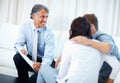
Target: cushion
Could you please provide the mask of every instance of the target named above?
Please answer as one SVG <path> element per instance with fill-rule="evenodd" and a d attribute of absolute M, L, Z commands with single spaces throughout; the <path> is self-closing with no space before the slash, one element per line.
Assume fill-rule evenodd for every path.
<path fill-rule="evenodd" d="M 59 31 L 55 30 L 57 31 L 53 31 L 55 36 L 55 42 L 56 46 L 55 55 L 56 57 L 60 55 L 61 55 L 64 44 L 68 39 L 69 37 L 69 32 L 67 31 Z"/>
<path fill-rule="evenodd" d="M 15 51 L 8 50 L 4 49 L 0 49 L 0 66 L 6 67 L 10 68 L 15 69 L 15 66 L 13 60 L 13 56 L 15 55 Z"/>
<path fill-rule="evenodd" d="M 14 49 L 14 45 L 16 40 L 18 36 L 19 26 L 17 25 L 9 24 L 5 23 L 1 25 L 0 28 L 0 48 L 10 49 L 13 50 Z"/>

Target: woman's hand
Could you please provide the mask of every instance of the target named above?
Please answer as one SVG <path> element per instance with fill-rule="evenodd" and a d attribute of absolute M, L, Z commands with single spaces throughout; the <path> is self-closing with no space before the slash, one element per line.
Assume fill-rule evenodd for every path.
<path fill-rule="evenodd" d="M 56 69 L 61 60 L 61 56 L 59 56 L 56 61 L 55 63 L 55 67 Z"/>

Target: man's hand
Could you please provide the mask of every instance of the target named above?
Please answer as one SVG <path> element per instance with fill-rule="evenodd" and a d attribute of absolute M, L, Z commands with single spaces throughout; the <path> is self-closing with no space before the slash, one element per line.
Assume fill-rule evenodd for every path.
<path fill-rule="evenodd" d="M 79 44 L 88 45 L 89 44 L 89 40 L 91 40 L 83 36 L 77 36 L 73 38 L 70 40 L 74 41 Z"/>
<path fill-rule="evenodd" d="M 33 63 L 33 67 L 36 73 L 37 72 L 38 72 L 42 64 L 39 62 L 35 62 Z"/>
<path fill-rule="evenodd" d="M 28 53 L 26 49 L 21 49 L 21 53 L 27 56 Z"/>
<path fill-rule="evenodd" d="M 61 60 L 61 57 L 62 55 L 58 57 L 55 63 L 55 67 L 56 69 Z"/>
<path fill-rule="evenodd" d="M 71 39 L 71 40 L 76 42 L 76 43 L 85 45 L 90 46 L 98 50 L 103 53 L 108 54 L 109 53 L 111 49 L 111 45 L 108 43 L 98 41 L 92 40 L 82 36 L 77 36 Z"/>

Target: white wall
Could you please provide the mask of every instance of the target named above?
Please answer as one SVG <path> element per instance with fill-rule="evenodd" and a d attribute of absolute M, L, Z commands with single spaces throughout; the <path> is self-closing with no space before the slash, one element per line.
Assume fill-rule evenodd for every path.
<path fill-rule="evenodd" d="M 10 23 L 16 24 L 20 24 L 24 22 L 29 19 L 30 15 L 31 8 L 32 8 L 34 4 L 39 3 L 46 5 L 50 10 L 49 18 L 48 20 L 48 24 L 52 29 L 62 31 L 69 30 L 71 22 L 75 17 L 82 16 L 86 13 L 93 13 L 98 17 L 99 23 L 99 29 L 111 35 L 118 36 L 120 36 L 120 10 L 120 0 L 0 0 L 0 24 L 5 22 Z"/>

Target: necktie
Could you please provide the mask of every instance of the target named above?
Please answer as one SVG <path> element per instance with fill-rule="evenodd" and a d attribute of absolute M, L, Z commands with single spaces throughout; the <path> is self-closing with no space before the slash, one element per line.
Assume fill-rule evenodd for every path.
<path fill-rule="evenodd" d="M 37 51 L 38 39 L 38 33 L 39 31 L 35 29 L 34 34 L 33 49 L 32 54 L 32 60 L 36 62 L 37 60 Z"/>

